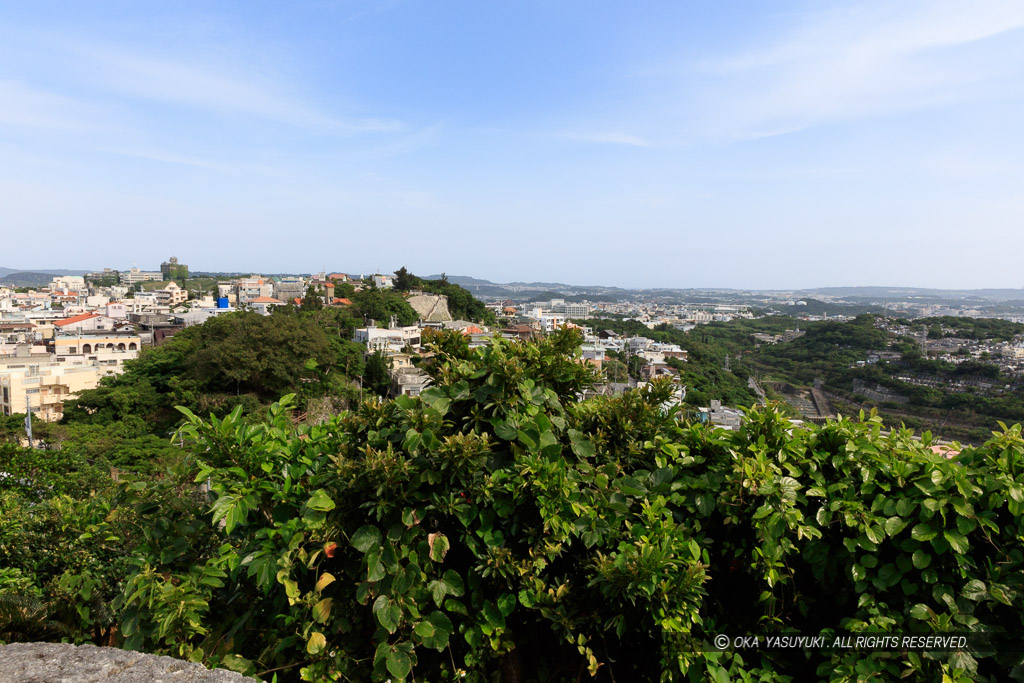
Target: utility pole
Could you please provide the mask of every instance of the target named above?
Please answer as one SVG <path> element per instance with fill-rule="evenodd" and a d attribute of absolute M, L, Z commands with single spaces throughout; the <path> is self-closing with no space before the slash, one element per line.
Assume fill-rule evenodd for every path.
<path fill-rule="evenodd" d="M 26 410 L 25 427 L 29 445 L 29 448 L 34 448 L 33 442 L 32 423 L 32 415 L 30 403 L 30 397 L 26 393 Z"/>

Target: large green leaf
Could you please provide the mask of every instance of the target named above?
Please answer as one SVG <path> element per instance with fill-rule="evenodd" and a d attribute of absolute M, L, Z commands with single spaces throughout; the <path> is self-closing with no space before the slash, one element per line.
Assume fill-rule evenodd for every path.
<path fill-rule="evenodd" d="M 428 535 L 429 553 L 430 559 L 436 562 L 443 562 L 444 559 L 449 549 L 449 542 L 446 536 L 442 533 L 437 532 Z"/>
<path fill-rule="evenodd" d="M 401 649 L 395 648 L 387 655 L 386 662 L 387 670 L 395 677 L 400 680 L 404 680 L 408 676 L 412 669 L 412 662 L 410 654 Z"/>
<path fill-rule="evenodd" d="M 321 632 L 313 632 L 307 641 L 306 650 L 310 655 L 317 655 L 325 649 L 326 645 L 326 637 Z"/>
<path fill-rule="evenodd" d="M 918 620 L 927 620 L 932 616 L 932 612 L 925 604 L 917 603 L 910 610 L 910 616 Z"/>
<path fill-rule="evenodd" d="M 307 506 L 311 509 L 324 512 L 334 509 L 335 505 L 334 501 L 333 501 L 324 489 L 317 489 L 307 502 Z"/>
<path fill-rule="evenodd" d="M 985 598 L 988 594 L 988 588 L 984 582 L 977 579 L 971 579 L 964 587 L 962 591 L 963 598 L 973 601 L 979 601 Z"/>
<path fill-rule="evenodd" d="M 950 530 L 944 530 L 943 535 L 955 552 L 959 554 L 966 554 L 970 545 L 967 540 L 963 535 L 956 531 Z"/>
<path fill-rule="evenodd" d="M 913 552 L 912 558 L 913 566 L 918 569 L 925 569 L 931 564 L 932 558 L 930 554 L 921 549 L 919 549 Z"/>
<path fill-rule="evenodd" d="M 380 531 L 375 527 L 366 525 L 359 528 L 352 536 L 350 542 L 359 551 L 365 553 L 374 547 L 380 545 L 381 537 Z"/>

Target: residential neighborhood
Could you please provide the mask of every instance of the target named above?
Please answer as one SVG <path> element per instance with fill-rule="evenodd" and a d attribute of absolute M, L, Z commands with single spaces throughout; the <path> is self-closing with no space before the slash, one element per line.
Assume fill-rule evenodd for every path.
<path fill-rule="evenodd" d="M 153 270 L 108 268 L 79 276 L 55 275 L 48 286 L 33 288 L 0 287 L 0 384 L 3 388 L 0 410 L 7 415 L 29 411 L 40 420 L 57 421 L 63 416 L 63 405 L 84 390 L 96 388 L 103 377 L 122 373 L 125 362 L 137 358 L 142 348 L 160 346 L 182 329 L 201 324 L 214 317 L 244 310 L 268 317 L 281 307 L 300 307 L 312 296 L 317 307 L 345 308 L 353 303 L 338 290 L 357 292 L 369 288 L 392 290 L 396 276 L 380 274 L 366 275 L 321 272 L 310 275 L 246 275 L 189 281 L 189 267 L 173 256 Z M 526 341 L 562 328 L 578 328 L 583 338 L 579 359 L 600 372 L 610 357 L 641 359 L 637 378 L 601 385 L 604 392 L 616 392 L 665 376 L 680 385 L 679 372 L 668 365 L 667 358 L 686 362 L 687 350 L 640 336 L 627 337 L 572 322 L 602 315 L 633 316 L 649 328 L 667 324 L 681 330 L 701 323 L 752 315 L 737 307 L 652 306 L 603 302 L 572 302 L 562 299 L 525 303 L 497 299 L 486 304 L 497 325 L 453 318 L 444 295 L 415 290 L 402 294 L 421 319 L 411 325 L 398 325 L 395 319 L 366 321 L 352 333 L 352 340 L 364 346 L 366 356 L 382 353 L 388 365 L 393 395 L 418 395 L 429 383 L 428 375 L 409 360 L 422 352 L 424 330 L 456 330 L 465 336 L 471 348 L 487 344 L 493 336 Z M 192 285 L 206 282 L 206 289 Z"/>
<path fill-rule="evenodd" d="M 65 403 L 85 390 L 96 388 L 102 378 L 119 374 L 144 348 L 162 346 L 179 331 L 240 310 L 271 317 L 277 311 L 322 309 L 343 312 L 353 308 L 352 298 L 375 292 L 405 301 L 410 313 L 400 322 L 394 314 L 381 313 L 378 320 L 362 314 L 346 335 L 361 348 L 364 359 L 381 356 L 389 381 L 379 385 L 391 396 L 420 394 L 431 382 L 419 362 L 430 355 L 424 343 L 434 331 L 453 330 L 463 334 L 470 349 L 489 344 L 494 337 L 528 342 L 566 327 L 580 332 L 579 362 L 592 366 L 599 379 L 591 393 L 614 395 L 656 380 L 669 380 L 682 402 L 693 379 L 685 373 L 691 350 L 676 341 L 689 331 L 711 324 L 741 323 L 781 314 L 795 322 L 791 327 L 749 333 L 750 349 L 783 347 L 803 338 L 811 324 L 854 321 L 854 315 L 841 312 L 850 305 L 837 300 L 830 304 L 785 293 L 763 295 L 757 301 L 727 294 L 718 302 L 702 293 L 696 303 L 638 294 L 625 300 L 583 296 L 518 299 L 512 288 L 484 298 L 479 318 L 467 320 L 453 314 L 465 315 L 446 295 L 423 288 L 402 269 L 392 274 L 354 274 L 324 271 L 307 274 L 246 274 L 224 275 L 195 273 L 172 255 L 155 270 L 106 268 L 82 275 L 55 275 L 46 287 L 0 287 L 0 411 L 7 415 L 28 411 L 43 421 L 60 421 Z M 919 351 L 933 361 L 959 365 L 969 361 L 990 365 L 1008 377 L 1024 377 L 1024 338 L 970 338 L 958 335 L 955 316 L 940 319 L 954 321 L 926 329 L 905 318 L 877 316 L 875 326 L 895 338 L 913 340 Z M 894 378 L 906 386 L 944 387 L 998 396 L 1005 388 L 977 372 L 953 379 L 909 369 L 893 369 Z M 728 428 L 738 424 L 738 413 L 713 394 L 700 394 L 708 400 L 696 410 L 700 419 Z M 813 402 L 810 388 L 775 396 L 789 401 L 805 419 L 820 419 L 825 401 L 820 391 Z M 883 402 L 906 403 L 905 393 L 858 378 L 851 388 L 856 395 Z M 903 351 L 883 346 L 860 355 L 851 367 L 905 364 Z M 763 388 L 751 377 L 752 395 L 764 400 Z M 615 321 L 629 322 L 629 333 L 614 332 Z M 728 373 L 731 359 L 727 354 L 720 363 Z"/>

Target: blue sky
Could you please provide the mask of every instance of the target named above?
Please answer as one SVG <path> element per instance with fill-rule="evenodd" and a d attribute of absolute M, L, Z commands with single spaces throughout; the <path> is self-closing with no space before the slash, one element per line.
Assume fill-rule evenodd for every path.
<path fill-rule="evenodd" d="M 173 253 L 194 269 L 267 272 L 335 270 L 467 274 L 499 281 L 537 280 L 647 287 L 779 288 L 873 284 L 948 287 L 1023 287 L 1020 256 L 1024 247 L 1024 3 L 932 0 L 898 2 L 505 2 L 349 1 L 241 2 L 33 2 L 0 3 L 0 265 L 11 267 L 154 267 Z"/>

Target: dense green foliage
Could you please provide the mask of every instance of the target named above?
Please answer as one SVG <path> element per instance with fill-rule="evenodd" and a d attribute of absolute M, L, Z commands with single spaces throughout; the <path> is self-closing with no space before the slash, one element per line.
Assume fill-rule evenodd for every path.
<path fill-rule="evenodd" d="M 293 425 L 287 398 L 252 423 L 238 409 L 223 418 L 189 418 L 181 434 L 192 457 L 163 479 L 120 482 L 92 495 L 50 498 L 32 508 L 24 490 L 4 489 L 0 501 L 0 568 L 0 594 L 25 593 L 27 604 L 15 617 L 76 641 L 109 642 L 271 676 L 311 680 L 581 680 L 863 680 L 1003 680 L 1022 654 L 921 656 L 912 652 L 766 650 L 718 652 L 704 644 L 716 633 L 773 635 L 789 629 L 936 633 L 987 629 L 1015 636 L 1024 626 L 1024 440 L 1019 426 L 997 432 L 988 443 L 947 460 L 899 429 L 884 437 L 877 417 L 797 429 L 772 407 L 752 411 L 736 433 L 688 424 L 663 407 L 672 388 L 659 382 L 640 392 L 580 401 L 578 395 L 595 377 L 574 357 L 579 339 L 564 331 L 537 343 L 502 342 L 471 351 L 461 335 L 440 335 L 429 367 L 436 384 L 417 399 L 372 400 L 321 425 Z M 189 483 L 210 484 L 208 499 Z"/>
<path fill-rule="evenodd" d="M 801 299 L 804 303 L 800 305 L 786 305 L 777 307 L 786 315 L 813 316 L 853 316 L 869 313 L 879 314 L 885 312 L 883 307 L 871 304 L 858 304 L 845 302 L 839 303 L 833 303 L 805 297 Z"/>
<path fill-rule="evenodd" d="M 76 400 L 65 405 L 65 423 L 107 425 L 117 423 L 134 425 L 164 435 L 181 420 L 174 406 L 180 404 L 194 410 L 225 414 L 240 404 L 252 409 L 291 391 L 307 396 L 341 392 L 345 379 L 362 373 L 362 346 L 343 337 L 349 331 L 336 323 L 336 309 L 306 313 L 282 309 L 270 317 L 246 311 L 223 315 L 180 331 L 160 347 L 143 350 L 137 360 L 127 362 L 124 374 L 104 379 L 98 389 L 82 392 Z"/>
<path fill-rule="evenodd" d="M 323 308 L 323 296 L 312 283 L 307 288 L 307 289 L 301 301 L 300 310 L 309 312 L 319 310 Z"/>
<path fill-rule="evenodd" d="M 849 322 L 821 322 L 806 326 L 805 335 L 790 342 L 763 347 L 758 355 L 758 361 L 790 380 L 809 383 L 834 370 L 846 368 L 866 358 L 868 352 L 887 349 L 888 339 L 886 332 L 875 327 L 874 316 L 862 315 Z"/>
<path fill-rule="evenodd" d="M 348 339 L 351 334 L 344 309 L 330 308 L 302 313 L 288 306 L 268 317 L 246 312 L 224 315 L 179 332 L 160 347 L 144 349 L 137 360 L 127 362 L 124 374 L 104 379 L 96 389 L 81 392 L 76 400 L 66 403 L 62 424 L 35 422 L 36 442 L 52 450 L 55 461 L 76 460 L 102 471 L 117 470 L 145 474 L 159 473 L 182 458 L 182 449 L 170 439 L 183 417 L 174 408 L 177 404 L 202 413 L 227 414 L 240 405 L 251 413 L 260 413 L 282 394 L 294 391 L 300 408 L 326 397 L 342 407 L 360 392 L 352 380 L 363 375 L 365 347 Z M 22 416 L 0 422 L 0 440 L 23 438 Z"/>
<path fill-rule="evenodd" d="M 943 317 L 924 318 L 907 321 L 908 325 L 925 327 L 930 330 L 938 327 L 940 337 L 955 337 L 974 340 L 1011 341 L 1015 336 L 1024 334 L 1024 324 L 996 318 L 980 318 L 941 316 Z"/>
<path fill-rule="evenodd" d="M 415 325 L 419 318 L 416 312 L 399 293 L 393 290 L 370 287 L 352 294 L 353 307 L 351 312 L 359 318 L 359 327 L 363 326 L 372 321 L 381 326 L 387 326 L 393 316 L 399 326 Z"/>
<path fill-rule="evenodd" d="M 390 387 L 389 364 L 387 358 L 384 353 L 378 350 L 368 356 L 365 365 L 365 370 L 363 374 L 363 385 L 368 389 L 380 396 L 386 396 Z"/>

